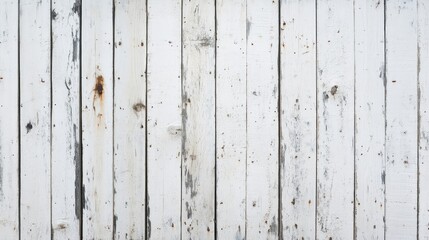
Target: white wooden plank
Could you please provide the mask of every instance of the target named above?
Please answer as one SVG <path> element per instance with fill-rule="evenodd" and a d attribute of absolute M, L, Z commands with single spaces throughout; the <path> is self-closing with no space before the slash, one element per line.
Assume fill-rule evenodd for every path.
<path fill-rule="evenodd" d="M 417 1 L 396 1 L 386 1 L 386 128 L 386 214 L 386 239 L 415 239 L 417 235 L 417 119 L 417 21 Z"/>
<path fill-rule="evenodd" d="M 273 1 L 247 0 L 247 7 L 247 215 L 246 219 L 247 223 L 246 233 L 248 237 L 260 239 L 277 239 L 279 230 L 278 221 L 278 201 L 279 193 L 278 178 L 279 174 L 278 169 L 279 148 L 278 119 L 278 51 L 279 31 L 278 27 L 279 17 L 279 1 Z"/>
<path fill-rule="evenodd" d="M 82 6 L 82 76 L 82 119 L 83 169 L 83 199 L 83 239 L 111 239 L 113 232 L 113 136 L 113 42 L 113 14 L 112 1 L 101 0 L 99 1 L 83 1 Z"/>
<path fill-rule="evenodd" d="M 148 105 L 147 128 L 148 186 L 148 239 L 181 239 L 181 156 L 182 143 L 181 135 L 182 131 L 181 120 L 182 107 L 181 102 L 181 25 L 182 21 L 181 14 L 181 0 L 148 0 L 148 86 L 147 97 Z"/>
<path fill-rule="evenodd" d="M 21 160 L 20 217 L 20 238 L 25 239 L 47 239 L 51 237 L 51 189 L 50 185 L 51 173 L 51 159 L 50 154 L 51 134 L 51 100 L 50 93 L 51 89 L 50 68 L 50 24 L 51 18 L 50 1 L 44 0 L 39 1 L 23 0 L 20 3 L 20 97 L 21 106 L 20 118 Z"/>
<path fill-rule="evenodd" d="M 282 232 L 284 239 L 311 239 L 315 237 L 316 197 L 316 13 L 316 0 L 300 1 L 281 1 L 281 48 L 281 93 L 280 101 L 281 111 L 281 179 Z"/>
<path fill-rule="evenodd" d="M 115 83 L 114 106 L 114 204 L 114 239 L 144 239 L 146 225 L 145 210 L 146 206 L 145 201 L 145 169 L 146 161 L 145 157 L 146 113 L 146 8 L 145 1 L 115 0 L 115 42 L 114 79 Z"/>
<path fill-rule="evenodd" d="M 215 4 L 214 0 L 196 0 L 194 1 L 183 1 L 182 17 L 182 55 L 182 71 L 183 76 L 182 97 L 183 144 L 182 151 L 183 166 L 182 171 L 182 237 L 188 239 L 214 239 L 215 195 Z"/>
<path fill-rule="evenodd" d="M 418 88 L 419 112 L 419 143 L 418 153 L 419 161 L 419 214 L 418 219 L 419 223 L 418 227 L 419 231 L 418 233 L 420 239 L 429 239 L 429 112 L 428 108 L 429 104 L 429 2 L 423 0 L 419 0 L 418 3 L 418 54 L 418 60 L 417 65 L 419 90 Z"/>
<path fill-rule="evenodd" d="M 217 212 L 217 238 L 222 239 L 245 239 L 246 189 L 246 0 L 221 0 L 216 2 L 217 35 L 216 70 L 216 132 L 217 190 L 216 208 Z"/>
<path fill-rule="evenodd" d="M 51 151 L 52 157 L 52 217 L 53 239 L 80 239 L 81 191 L 80 122 L 80 98 L 79 94 L 80 88 L 80 52 L 80 29 L 79 25 L 80 13 L 80 0 L 70 0 L 66 1 L 52 1 L 52 100 L 53 104 L 52 109 L 52 147 Z"/>
<path fill-rule="evenodd" d="M 355 235 L 357 239 L 384 239 L 384 223 L 385 157 L 385 115 L 384 58 L 384 3 L 376 1 L 355 1 L 355 124 L 355 165 L 356 169 L 355 194 Z"/>
<path fill-rule="evenodd" d="M 353 239 L 354 185 L 354 56 L 353 1 L 319 0 L 317 4 L 317 78 L 317 109 L 318 126 L 317 175 L 317 238 L 324 239 L 334 238 L 339 239 Z"/>
<path fill-rule="evenodd" d="M 18 167 L 19 155 L 19 130 L 18 132 L 19 125 L 18 112 L 19 114 L 18 83 L 18 2 L 13 0 L 0 0 L 0 40 L 0 137 L 0 232 L 2 237 L 8 239 L 19 239 L 19 171 Z"/>

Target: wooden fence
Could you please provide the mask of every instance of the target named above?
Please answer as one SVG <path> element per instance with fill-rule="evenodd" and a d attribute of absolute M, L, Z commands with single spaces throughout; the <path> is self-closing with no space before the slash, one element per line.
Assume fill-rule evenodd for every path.
<path fill-rule="evenodd" d="M 119 0 L 0 0 L 0 239 L 344 239 L 429 239 L 429 0 Z"/>

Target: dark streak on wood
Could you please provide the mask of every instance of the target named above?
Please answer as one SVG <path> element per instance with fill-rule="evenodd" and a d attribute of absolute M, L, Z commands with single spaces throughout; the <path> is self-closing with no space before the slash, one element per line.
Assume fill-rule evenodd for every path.
<path fill-rule="evenodd" d="M 77 219 L 81 219 L 81 202 L 82 204 L 81 195 L 81 159 L 80 144 L 78 136 L 79 130 L 76 124 L 73 125 L 74 143 L 74 155 L 75 175 L 75 184 L 74 182 L 75 188 L 75 214 L 77 218 Z"/>
<path fill-rule="evenodd" d="M 78 50 L 79 38 L 77 31 L 76 31 L 73 37 L 73 48 L 72 57 L 72 61 L 75 62 L 77 61 Z"/>
<path fill-rule="evenodd" d="M 80 15 L 81 9 L 81 0 L 76 0 L 73 5 L 72 10 L 75 14 Z"/>
<path fill-rule="evenodd" d="M 85 190 L 85 186 L 86 185 L 82 184 L 82 190 L 81 201 L 82 201 L 81 205 L 84 209 L 88 209 Z"/>
<path fill-rule="evenodd" d="M 150 239 L 151 235 L 151 226 L 150 213 L 150 209 L 149 205 L 147 205 L 146 212 L 146 218 L 147 222 L 146 224 L 147 228 L 146 226 L 146 231 L 147 239 Z M 147 203 L 149 203 L 150 197 L 151 196 L 147 195 Z"/>
<path fill-rule="evenodd" d="M 277 235 L 278 228 L 277 225 L 277 220 L 275 216 L 273 216 L 272 221 L 269 226 L 268 233 L 275 235 Z"/>
<path fill-rule="evenodd" d="M 51 20 L 54 20 L 52 21 L 56 20 L 56 19 L 58 15 L 54 9 L 51 11 Z"/>

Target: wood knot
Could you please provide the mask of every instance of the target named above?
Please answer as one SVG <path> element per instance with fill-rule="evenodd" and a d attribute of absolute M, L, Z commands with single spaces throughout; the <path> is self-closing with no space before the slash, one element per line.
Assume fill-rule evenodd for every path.
<path fill-rule="evenodd" d="M 26 126 L 27 133 L 29 133 L 33 127 L 31 122 L 28 122 Z"/>
<path fill-rule="evenodd" d="M 335 85 L 331 88 L 330 92 L 333 96 L 334 95 L 337 93 L 338 87 L 339 86 Z"/>
<path fill-rule="evenodd" d="M 143 103 L 139 102 L 137 103 L 135 103 L 132 108 L 133 108 L 133 109 L 136 113 L 142 111 L 144 108 L 145 110 L 145 105 Z"/>

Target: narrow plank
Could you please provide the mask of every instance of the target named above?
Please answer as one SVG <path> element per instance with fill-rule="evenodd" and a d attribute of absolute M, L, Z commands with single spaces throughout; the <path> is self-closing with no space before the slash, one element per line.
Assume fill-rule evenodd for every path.
<path fill-rule="evenodd" d="M 355 190 L 355 235 L 357 239 L 384 239 L 384 214 L 385 208 L 384 204 L 385 176 L 385 115 L 384 58 L 384 2 L 369 1 L 355 1 L 355 125 L 355 168 L 356 179 Z"/>
<path fill-rule="evenodd" d="M 217 190 L 217 209 L 217 238 L 222 239 L 245 239 L 246 201 L 246 0 L 221 0 L 216 2 L 217 35 L 216 70 L 216 132 Z"/>
<path fill-rule="evenodd" d="M 319 0 L 317 4 L 317 104 L 317 122 L 318 126 L 317 139 L 318 148 L 317 155 L 317 238 L 324 239 L 334 238 L 339 239 L 353 239 L 354 197 L 354 63 L 354 31 L 353 27 L 354 16 L 353 1 Z"/>
<path fill-rule="evenodd" d="M 51 235 L 51 189 L 50 185 L 51 173 L 51 158 L 50 154 L 51 134 L 51 96 L 50 36 L 50 24 L 51 18 L 50 1 L 46 0 L 37 1 L 21 0 L 20 5 L 20 66 L 20 95 L 21 109 L 20 114 L 21 164 L 20 213 L 20 239 L 49 239 Z"/>
<path fill-rule="evenodd" d="M 214 239 L 215 195 L 215 0 L 196 0 L 194 1 L 184 1 L 182 8 L 182 32 L 182 77 L 182 118 L 183 124 L 182 170 L 182 238 L 191 239 Z"/>
<path fill-rule="evenodd" d="M 148 0 L 148 85 L 147 97 L 148 105 L 147 127 L 148 187 L 148 238 L 155 239 L 181 239 L 181 157 L 182 143 L 181 135 L 182 131 L 181 120 L 182 105 L 181 90 L 181 25 L 182 21 L 181 14 L 181 0 Z"/>
<path fill-rule="evenodd" d="M 386 8 L 386 132 L 386 214 L 386 239 L 415 239 L 417 235 L 417 119 L 418 104 L 417 99 L 417 1 L 386 1 Z"/>
<path fill-rule="evenodd" d="M 316 199 L 316 4 L 315 0 L 301 1 L 281 1 L 281 48 L 281 82 L 280 86 L 281 124 L 280 134 L 281 142 L 281 195 L 282 230 L 284 239 L 311 239 L 315 237 Z"/>
<path fill-rule="evenodd" d="M 279 81 L 278 77 L 279 5 L 277 0 L 272 1 L 248 0 L 247 5 L 247 215 L 246 219 L 247 223 L 246 233 L 250 238 L 267 239 L 277 239 L 279 230 L 278 201 L 279 193 L 278 176 L 279 150 L 278 101 Z"/>
<path fill-rule="evenodd" d="M 114 100 L 114 206 L 114 239 L 144 239 L 146 226 L 145 207 L 146 181 L 145 169 L 146 161 L 145 156 L 146 112 L 146 6 L 145 1 L 115 0 L 115 39 L 114 72 L 115 89 Z"/>
<path fill-rule="evenodd" d="M 52 157 L 52 217 L 53 239 L 80 239 L 81 191 L 81 165 L 80 142 L 80 50 L 80 0 L 70 0 L 66 1 L 52 1 L 52 100 L 53 104 L 52 109 L 52 147 L 51 151 Z"/>
<path fill-rule="evenodd" d="M 418 233 L 420 239 L 429 239 L 429 113 L 428 109 L 429 103 L 429 25 L 429 3 L 423 0 L 419 0 L 418 3 L 418 54 L 418 60 L 417 65 L 419 90 L 418 88 L 419 112 L 418 120 L 419 122 L 419 146 L 418 150 L 419 162 L 419 212 L 418 211 L 419 217 Z"/>
<path fill-rule="evenodd" d="M 18 166 L 19 158 L 19 122 L 18 93 L 19 89 L 18 76 L 18 2 L 11 0 L 0 0 L 0 37 L 0 129 L 0 224 L 0 232 L 3 238 L 8 239 L 19 239 L 19 170 Z"/>
<path fill-rule="evenodd" d="M 112 1 L 102 0 L 104 1 L 82 1 L 82 54 L 82 77 L 81 81 L 82 87 L 82 121 L 83 167 L 83 220 L 83 239 L 111 239 L 113 235 L 113 132 L 113 16 Z"/>

